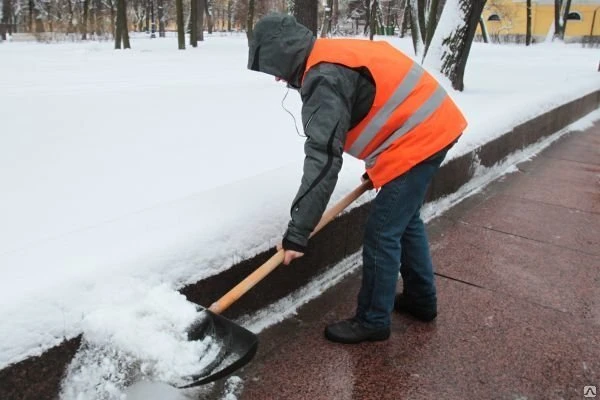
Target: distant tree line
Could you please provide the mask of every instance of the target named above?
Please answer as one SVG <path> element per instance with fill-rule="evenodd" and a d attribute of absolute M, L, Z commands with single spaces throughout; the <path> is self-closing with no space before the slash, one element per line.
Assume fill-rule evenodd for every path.
<path fill-rule="evenodd" d="M 487 30 L 481 16 L 487 0 L 2 0 L 0 20 L 0 38 L 14 30 L 33 33 L 58 32 L 77 36 L 84 40 L 95 38 L 115 38 L 115 48 L 130 48 L 129 31 L 147 32 L 152 37 L 163 37 L 167 31 L 177 31 L 179 49 L 185 49 L 187 36 L 192 47 L 204 39 L 204 33 L 242 31 L 251 40 L 253 25 L 260 17 L 271 12 L 286 12 L 292 14 L 317 36 L 364 35 L 372 38 L 377 34 L 411 36 L 417 61 L 438 70 L 447 76 L 456 90 L 464 90 L 463 77 L 470 49 L 478 26 L 487 42 Z M 555 34 L 559 37 L 563 35 L 571 0 L 555 0 L 556 20 Z M 531 44 L 531 0 L 524 3 L 527 20 L 527 44 Z M 490 0 L 492 7 L 498 1 Z"/>

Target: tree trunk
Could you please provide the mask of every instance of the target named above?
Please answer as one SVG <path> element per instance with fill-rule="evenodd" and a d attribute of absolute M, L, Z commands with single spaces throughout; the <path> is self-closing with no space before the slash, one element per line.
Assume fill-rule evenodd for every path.
<path fill-rule="evenodd" d="M 332 14 L 330 26 L 330 31 L 334 33 L 337 32 L 338 21 L 339 15 L 339 0 L 333 0 L 332 10 Z"/>
<path fill-rule="evenodd" d="M 116 21 L 117 17 L 115 14 L 114 0 L 107 0 L 109 1 L 110 9 L 110 13 L 111 19 L 110 17 L 111 29 L 111 33 L 116 36 L 115 37 L 116 39 L 118 29 L 116 27 Z M 120 43 L 120 38 L 119 41 Z"/>
<path fill-rule="evenodd" d="M 29 32 L 33 32 L 33 13 L 34 5 L 33 0 L 29 0 L 28 3 L 28 27 Z"/>
<path fill-rule="evenodd" d="M 151 38 L 155 38 L 156 37 L 155 32 L 156 34 L 156 26 L 155 13 L 155 9 L 154 0 L 151 0 Z"/>
<path fill-rule="evenodd" d="M 526 3 L 526 46 L 527 46 L 531 45 L 532 41 L 532 4 L 531 0 L 527 0 Z"/>
<path fill-rule="evenodd" d="M 560 13 L 562 6 L 562 0 L 555 0 L 554 3 L 555 3 L 554 12 L 555 19 L 554 23 L 555 27 L 554 34 L 554 39 L 559 38 L 561 37 L 561 33 L 562 25 L 560 19 Z"/>
<path fill-rule="evenodd" d="M 489 43 L 489 36 L 488 32 L 487 27 L 483 18 L 481 16 L 479 22 L 482 33 L 482 35 L 484 43 Z"/>
<path fill-rule="evenodd" d="M 424 43 L 426 42 L 426 7 L 426 0 L 417 0 L 416 2 L 417 8 L 418 24 L 420 31 L 420 35 Z"/>
<path fill-rule="evenodd" d="M 464 90 L 464 74 L 468 58 L 478 22 L 480 20 L 483 9 L 485 5 L 485 0 L 448 0 L 441 18 L 439 25 L 445 28 L 441 31 L 436 32 L 427 60 L 431 66 L 440 71 L 449 78 L 454 89 L 460 91 Z M 455 15 L 459 15 L 461 19 L 457 21 L 453 19 Z"/>
<path fill-rule="evenodd" d="M 115 23 L 115 49 L 121 49 L 122 39 L 122 32 L 121 25 L 122 27 L 121 18 L 121 14 L 119 10 L 120 6 L 120 1 L 122 0 L 117 0 L 116 25 Z"/>
<path fill-rule="evenodd" d="M 90 0 L 84 0 L 83 5 L 83 20 L 81 26 L 82 41 L 83 40 L 87 40 L 88 21 L 89 11 Z"/>
<path fill-rule="evenodd" d="M 144 29 L 146 33 L 149 33 L 150 29 L 150 0 L 145 0 L 145 29 Z"/>
<path fill-rule="evenodd" d="M 571 2 L 571 0 L 567 0 L 565 8 L 564 13 L 563 21 L 561 31 L 561 38 L 564 42 L 568 20 L 568 16 L 570 12 Z"/>
<path fill-rule="evenodd" d="M 41 17 L 41 13 L 38 7 L 37 8 L 33 2 L 34 6 L 33 14 L 34 18 L 35 30 L 36 33 L 40 33 L 44 32 L 44 26 L 43 21 Z"/>
<path fill-rule="evenodd" d="M 318 31 L 318 0 L 296 0 L 294 10 L 294 15 L 297 21 L 308 28 L 315 36 Z"/>
<path fill-rule="evenodd" d="M 439 4 L 439 0 L 431 0 L 429 12 L 429 17 L 427 22 L 427 26 L 425 40 L 425 56 L 427 53 L 429 48 L 435 32 L 437 25 L 439 16 L 438 12 Z"/>
<path fill-rule="evenodd" d="M 369 30 L 371 23 L 371 11 L 370 0 L 364 0 L 365 14 L 365 25 L 363 29 L 363 35 L 365 35 L 366 36 L 369 31 Z M 357 27 L 358 29 L 358 25 L 359 19 L 357 19 Z"/>
<path fill-rule="evenodd" d="M 7 40 L 7 33 L 12 33 L 12 4 L 11 0 L 3 0 L 2 7 L 2 19 L 0 23 L 5 25 L 0 31 L 1 36 L 1 40 Z"/>
<path fill-rule="evenodd" d="M 197 0 L 198 2 L 198 15 L 197 32 L 198 40 L 200 41 L 204 41 L 204 14 L 205 4 L 206 0 Z"/>
<path fill-rule="evenodd" d="M 123 44 L 124 49 L 129 49 L 131 48 L 130 44 L 129 35 L 128 33 L 129 29 L 127 19 L 127 5 L 126 0 L 120 0 L 118 1 L 122 4 L 121 9 L 122 32 L 122 36 Z"/>
<path fill-rule="evenodd" d="M 255 4 L 255 0 L 249 0 L 248 6 L 247 25 L 246 34 L 247 32 L 247 38 L 249 42 L 252 40 L 253 36 L 254 18 Z"/>
<path fill-rule="evenodd" d="M 227 32 L 231 32 L 232 31 L 232 27 L 233 7 L 233 0 L 228 0 L 227 7 Z"/>
<path fill-rule="evenodd" d="M 102 28 L 100 24 L 101 17 L 102 13 L 102 2 L 99 0 L 94 0 L 93 15 L 93 29 L 89 30 L 92 32 L 99 38 L 102 33 Z"/>
<path fill-rule="evenodd" d="M 128 27 L 126 15 L 126 0 L 117 0 L 117 12 L 116 35 L 115 48 L 120 49 L 122 45 L 124 49 L 129 49 L 130 45 L 128 33 Z"/>
<path fill-rule="evenodd" d="M 199 0 L 190 0 L 190 8 L 191 6 L 190 13 L 190 45 L 193 47 L 197 47 L 198 35 L 198 4 Z"/>
<path fill-rule="evenodd" d="M 181 50 L 185 49 L 185 28 L 184 21 L 183 4 L 183 0 L 176 0 L 176 17 L 177 21 L 178 43 L 178 48 Z"/>
<path fill-rule="evenodd" d="M 73 21 L 74 17 L 73 0 L 67 0 L 68 4 L 68 9 L 69 15 L 67 31 L 68 34 L 75 32 Z"/>
<path fill-rule="evenodd" d="M 166 37 L 165 33 L 164 14 L 164 5 L 163 0 L 157 0 L 157 15 L 159 26 L 159 37 Z"/>
<path fill-rule="evenodd" d="M 377 23 L 377 0 L 370 0 L 370 14 L 369 23 L 370 27 L 369 34 L 369 39 L 372 41 L 377 31 L 378 24 Z"/>
<path fill-rule="evenodd" d="M 400 37 L 404 39 L 407 29 L 408 31 L 408 25 L 410 21 L 410 5 L 408 0 L 404 0 L 403 12 L 402 25 L 401 23 L 400 33 Z"/>
<path fill-rule="evenodd" d="M 423 43 L 423 38 L 421 35 L 421 30 L 419 22 L 418 11 L 418 4 L 417 0 L 409 0 L 408 3 L 409 19 L 410 17 L 411 34 L 414 50 L 416 56 L 421 57 L 423 53 L 424 44 Z"/>
<path fill-rule="evenodd" d="M 213 34 L 213 24 L 212 7 L 211 0 L 204 0 L 205 5 L 205 9 L 207 20 L 207 29 L 209 34 Z"/>
<path fill-rule="evenodd" d="M 327 0 L 327 4 L 324 13 L 321 30 L 321 35 L 320 33 L 321 38 L 325 38 L 331 31 L 331 24 L 332 14 L 333 4 L 333 0 Z"/>

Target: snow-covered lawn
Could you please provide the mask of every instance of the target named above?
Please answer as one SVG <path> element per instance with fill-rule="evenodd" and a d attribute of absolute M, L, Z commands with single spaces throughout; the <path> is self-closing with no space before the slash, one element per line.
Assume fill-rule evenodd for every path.
<path fill-rule="evenodd" d="M 84 331 L 98 342 L 117 342 L 135 347 L 140 358 L 169 320 L 176 338 L 194 313 L 175 289 L 228 268 L 233 263 L 276 244 L 287 224 L 288 210 L 299 183 L 303 158 L 303 139 L 297 135 L 292 117 L 281 108 L 286 89 L 268 76 L 246 71 L 247 50 L 245 36 L 214 36 L 196 48 L 178 52 L 174 39 L 133 39 L 131 51 L 113 51 L 110 42 L 64 44 L 0 43 L 0 310 L 0 369 L 44 350 Z M 523 121 L 600 88 L 597 49 L 582 49 L 579 45 L 545 44 L 532 47 L 474 44 L 467 69 L 465 93 L 451 93 L 468 117 L 469 128 L 448 156 L 450 160 L 498 136 Z M 355 187 L 363 170 L 362 163 L 347 157 L 333 200 Z M 299 96 L 292 90 L 283 104 L 296 116 L 296 125 L 301 129 Z M 391 39 L 393 44 L 412 55 L 410 40 Z M 163 367 L 175 374 L 180 366 L 174 362 Z M 164 354 L 178 346 L 164 346 Z"/>

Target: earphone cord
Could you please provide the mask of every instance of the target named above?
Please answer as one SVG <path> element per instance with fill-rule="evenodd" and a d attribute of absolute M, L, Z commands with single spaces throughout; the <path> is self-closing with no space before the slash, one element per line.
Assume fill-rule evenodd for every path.
<path fill-rule="evenodd" d="M 298 135 L 301 137 L 306 137 L 306 136 L 301 134 L 298 129 L 297 126 L 297 122 L 295 117 L 292 112 L 291 112 L 285 107 L 284 103 L 288 95 L 290 88 L 288 87 L 286 92 L 281 102 L 281 105 L 284 110 L 291 116 L 294 122 L 294 126 Z"/>

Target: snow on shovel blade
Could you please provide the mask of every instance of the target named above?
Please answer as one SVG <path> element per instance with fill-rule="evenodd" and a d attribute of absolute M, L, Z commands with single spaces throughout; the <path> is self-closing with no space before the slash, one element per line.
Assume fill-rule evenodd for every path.
<path fill-rule="evenodd" d="M 220 346 L 218 355 L 199 373 L 190 377 L 191 382 L 177 387 L 186 388 L 206 384 L 215 381 L 228 375 L 240 368 L 252 360 L 257 351 L 258 343 L 258 339 L 255 334 L 235 323 L 207 309 L 202 311 L 202 316 L 192 325 L 188 331 L 188 340 L 203 340 L 208 336 L 212 337 Z"/>

